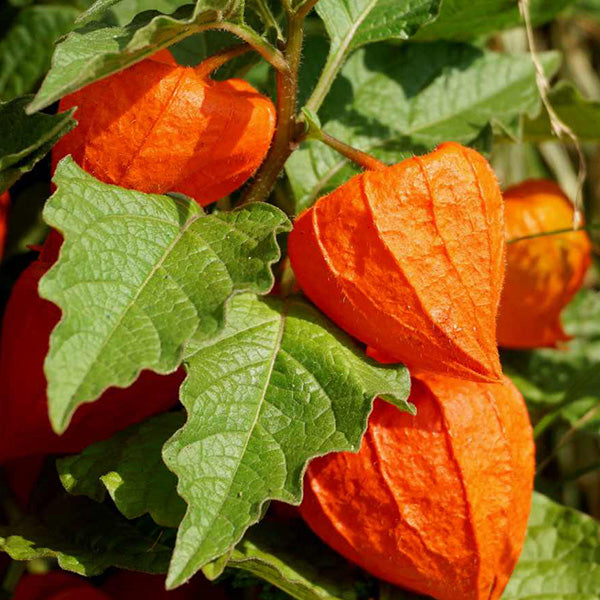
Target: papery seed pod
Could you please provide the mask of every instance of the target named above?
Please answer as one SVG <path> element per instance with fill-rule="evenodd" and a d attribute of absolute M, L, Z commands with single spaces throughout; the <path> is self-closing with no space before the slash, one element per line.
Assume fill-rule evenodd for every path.
<path fill-rule="evenodd" d="M 569 339 L 562 327 L 560 316 L 562 311 L 582 285 L 585 274 L 591 262 L 591 243 L 585 230 L 516 241 L 508 245 L 506 277 L 502 293 L 498 319 L 498 343 L 502 346 L 512 348 L 529 348 L 545 346 L 554 346 L 559 342 Z M 573 206 L 557 184 L 548 180 L 529 180 L 507 190 L 504 195 L 507 236 L 509 240 L 551 231 L 570 228 L 573 223 Z"/>
<path fill-rule="evenodd" d="M 503 383 L 468 382 L 439 375 L 426 374 L 414 379 L 409 401 L 417 407 L 417 416 L 411 416 L 380 400 L 376 401 L 359 453 L 333 453 L 311 462 L 305 476 L 304 499 L 299 511 L 313 531 L 338 552 L 374 575 L 399 586 L 443 600 L 494 600 L 500 597 L 521 552 L 526 530 L 531 501 L 534 471 L 534 447 L 530 423 L 522 397 L 508 379 Z"/>
<path fill-rule="evenodd" d="M 428 155 L 412 158 L 390 167 L 360 174 L 335 190 L 299 216 L 289 237 L 288 248 L 292 266 L 301 287 L 307 296 L 339 326 L 380 353 L 408 366 L 478 380 L 499 381 L 501 372 L 496 343 L 496 316 L 504 269 L 504 232 L 502 199 L 494 173 L 481 155 L 456 143 L 445 143 Z"/>
<path fill-rule="evenodd" d="M 215 81 L 210 78 L 210 61 L 195 68 L 178 66 L 166 51 L 92 84 L 62 99 L 59 108 L 60 112 L 78 106 L 75 116 L 79 125 L 59 141 L 54 148 L 52 155 L 54 169 L 59 160 L 68 154 L 85 170 L 103 182 L 149 193 L 179 192 L 188 195 L 204 206 L 227 195 L 242 185 L 257 169 L 266 155 L 275 129 L 276 113 L 272 102 L 243 79 Z"/>
<path fill-rule="evenodd" d="M 179 372 L 164 377 L 145 370 L 130 388 L 110 388 L 94 403 L 82 405 L 77 411 L 67 431 L 60 436 L 53 432 L 49 419 L 46 393 L 47 385 L 43 369 L 44 360 L 48 350 L 50 334 L 60 319 L 60 309 L 38 295 L 38 282 L 56 259 L 61 241 L 59 234 L 52 232 L 41 251 L 39 258 L 25 269 L 15 284 L 4 313 L 0 349 L 0 464 L 15 458 L 44 454 L 78 452 L 92 443 L 109 437 L 116 432 L 172 407 L 178 403 L 178 388 L 184 376 Z"/>
<path fill-rule="evenodd" d="M 10 192 L 6 191 L 0 195 L 0 260 L 2 257 L 4 246 L 7 230 L 8 213 L 10 204 L 10 198 L 9 193 Z"/>
<path fill-rule="evenodd" d="M 110 596 L 95 588 L 83 578 L 70 573 L 59 571 L 52 571 L 44 574 L 26 574 L 20 579 L 13 596 L 13 600 L 110 600 Z"/>

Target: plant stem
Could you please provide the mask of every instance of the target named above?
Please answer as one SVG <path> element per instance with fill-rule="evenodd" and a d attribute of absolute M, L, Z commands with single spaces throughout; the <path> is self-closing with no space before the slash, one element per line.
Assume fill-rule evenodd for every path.
<path fill-rule="evenodd" d="M 387 168 L 386 164 L 372 156 L 353 147 L 337 139 L 323 131 L 321 131 L 321 141 L 358 165 L 369 170 L 381 170 Z"/>
<path fill-rule="evenodd" d="M 208 77 L 219 68 L 231 60 L 252 50 L 252 48 L 249 44 L 245 43 L 230 47 L 218 52 L 201 62 L 195 69 L 197 74 L 202 77 Z"/>
<path fill-rule="evenodd" d="M 551 103 L 548 94 L 550 87 L 536 49 L 535 37 L 531 20 L 530 0 L 518 0 L 519 10 L 523 19 L 531 58 L 536 74 L 536 82 L 542 103 L 546 109 L 550 122 L 551 128 L 560 140 L 564 140 L 565 136 L 571 140 L 575 148 L 578 158 L 579 166 L 576 184 L 573 219 L 573 228 L 578 227 L 582 220 L 581 215 L 583 211 L 583 188 L 587 174 L 587 166 L 580 140 L 572 129 L 559 117 Z"/>
<path fill-rule="evenodd" d="M 207 26 L 198 28 L 197 32 L 204 31 L 210 29 L 220 29 L 230 32 L 249 44 L 279 72 L 285 72 L 288 68 L 285 58 L 281 52 L 273 47 L 270 43 L 263 39 L 251 29 L 243 25 L 238 25 L 223 21 L 225 22 L 219 22 L 218 26 L 211 24 Z"/>
<path fill-rule="evenodd" d="M 257 173 L 254 182 L 249 187 L 244 199 L 245 203 L 265 200 L 275 183 L 286 161 L 297 145 L 295 141 L 298 73 L 301 55 L 303 36 L 303 18 L 293 14 L 288 20 L 288 37 L 283 51 L 283 55 L 288 69 L 277 72 L 277 127 L 271 147 L 263 164 Z"/>
<path fill-rule="evenodd" d="M 316 4 L 317 4 L 318 0 L 306 0 L 297 10 L 296 17 L 300 19 L 304 19 Z"/>
<path fill-rule="evenodd" d="M 262 0 L 255 0 L 254 4 L 257 8 L 265 25 L 272 28 L 275 32 L 278 39 L 281 39 L 283 36 L 279 24 L 268 3 Z"/>
<path fill-rule="evenodd" d="M 576 232 L 581 231 L 592 231 L 596 229 L 600 228 L 600 224 L 591 224 L 585 226 L 574 228 L 570 227 L 561 229 L 543 232 L 533 234 L 511 239 L 506 242 L 509 244 L 515 243 L 554 235 L 558 235 Z"/>
<path fill-rule="evenodd" d="M 558 453 L 567 443 L 580 428 L 597 415 L 598 411 L 600 411 L 600 405 L 598 405 L 593 407 L 577 420 L 564 435 L 562 435 L 557 444 L 548 457 L 539 464 L 536 470 L 536 475 L 543 471 L 550 462 L 555 458 Z"/>

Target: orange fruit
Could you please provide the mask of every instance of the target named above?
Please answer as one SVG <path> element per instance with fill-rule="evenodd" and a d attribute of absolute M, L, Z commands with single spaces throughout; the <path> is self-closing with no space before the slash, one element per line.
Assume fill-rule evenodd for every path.
<path fill-rule="evenodd" d="M 332 454 L 312 460 L 306 473 L 301 514 L 313 531 L 339 553 L 376 576 L 404 588 L 442 600 L 493 600 L 499 598 L 518 560 L 524 541 L 531 501 L 534 472 L 534 447 L 530 422 L 522 397 L 507 378 L 502 384 L 463 381 L 440 375 L 423 374 L 414 379 L 410 399 L 417 409 L 417 416 L 412 416 L 381 400 L 376 400 L 360 450 L 356 455 L 348 452 Z"/>
<path fill-rule="evenodd" d="M 320 200 L 297 218 L 288 243 L 289 257 L 300 287 L 319 308 L 343 329 L 371 347 L 381 357 L 412 367 L 477 380 L 500 381 L 501 371 L 496 342 L 496 316 L 504 270 L 504 230 L 502 197 L 494 174 L 486 160 L 479 153 L 455 143 L 445 143 L 428 155 L 412 158 L 381 170 L 361 173 Z"/>
<path fill-rule="evenodd" d="M 179 192 L 188 195 L 204 206 L 227 195 L 242 185 L 258 168 L 268 151 L 275 128 L 276 112 L 272 102 L 244 80 L 213 81 L 201 65 L 195 68 L 179 66 L 165 57 L 168 53 L 162 53 L 90 85 L 62 99 L 58 110 L 64 111 L 76 106 L 78 126 L 60 140 L 52 150 L 53 168 L 68 153 L 85 170 L 103 182 L 149 193 Z"/>
<path fill-rule="evenodd" d="M 569 339 L 563 329 L 560 316 L 563 309 L 581 287 L 587 270 L 591 263 L 591 246 L 589 238 L 584 230 L 517 241 L 508 245 L 506 277 L 501 299 L 498 321 L 498 343 L 502 346 L 512 348 L 530 348 L 544 346 L 554 346 L 559 342 Z M 545 232 L 570 228 L 573 222 L 573 206 L 557 184 L 547 180 L 529 180 L 508 189 L 504 195 L 507 236 L 509 240 Z"/>

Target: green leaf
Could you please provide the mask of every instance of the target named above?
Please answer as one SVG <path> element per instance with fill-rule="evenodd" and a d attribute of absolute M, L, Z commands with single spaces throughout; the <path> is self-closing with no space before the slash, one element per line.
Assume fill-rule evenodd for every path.
<path fill-rule="evenodd" d="M 435 21 L 425 26 L 418 33 L 415 38 L 425 40 L 448 39 L 467 40 L 482 35 L 494 33 L 499 30 L 520 26 L 522 22 L 517 2 L 508 0 L 444 0 L 438 17 Z M 573 2 L 573 0 L 530 0 L 530 12 L 533 25 L 540 25 L 552 19 L 559 12 Z"/>
<path fill-rule="evenodd" d="M 361 600 L 360 588 L 365 585 L 361 572 L 318 539 L 299 518 L 284 522 L 265 520 L 249 530 L 230 556 L 227 566 L 245 570 L 269 582 L 299 600 Z"/>
<path fill-rule="evenodd" d="M 99 20 L 107 10 L 108 11 L 113 6 L 122 2 L 122 0 L 96 0 L 84 11 L 80 14 L 76 20 L 77 24 L 85 23 L 94 20 Z"/>
<path fill-rule="evenodd" d="M 195 5 L 182 6 L 170 16 L 151 11 L 142 13 L 126 26 L 110 26 L 96 22 L 91 22 L 71 32 L 56 48 L 50 70 L 33 102 L 28 107 L 28 112 L 34 112 L 47 106 L 69 93 L 138 62 L 159 50 L 185 38 L 190 35 L 213 28 L 227 29 L 246 39 L 251 38 L 261 46 L 269 46 L 267 42 L 241 23 L 242 0 L 199 0 Z"/>
<path fill-rule="evenodd" d="M 502 597 L 503 600 L 597 600 L 600 587 L 600 524 L 587 515 L 555 503 L 540 494 L 535 493 L 526 541 L 520 560 Z"/>
<path fill-rule="evenodd" d="M 422 153 L 447 140 L 468 144 L 481 140 L 490 123 L 499 120 L 505 121 L 524 113 L 532 113 L 538 109 L 540 103 L 530 56 L 489 52 L 468 44 L 446 42 L 411 43 L 399 47 L 386 44 L 374 45 L 356 52 L 343 69 L 319 113 L 324 131 L 385 161 L 396 162 L 411 153 Z M 311 205 L 317 197 L 337 185 L 355 171 L 348 169 L 346 159 L 317 142 L 309 142 L 287 160 L 286 169 L 299 211 Z M 549 76 L 559 67 L 559 56 L 555 53 L 544 53 L 539 56 Z"/>
<path fill-rule="evenodd" d="M 259 520 L 264 503 L 271 498 L 294 504 L 300 503 L 302 478 L 308 459 L 334 451 L 358 450 L 374 397 L 379 395 L 410 411 L 413 407 L 406 403 L 409 389 L 409 374 L 403 366 L 385 367 L 365 357 L 350 339 L 304 301 L 293 298 L 283 302 L 276 299 L 261 300 L 251 295 L 237 296 L 231 303 L 226 326 L 218 337 L 197 346 L 197 352 L 187 361 L 188 377 L 182 388 L 182 400 L 188 412 L 188 422 L 166 445 L 163 455 L 167 465 L 179 478 L 178 491 L 189 507 L 180 526 L 167 584 L 172 587 L 182 584 L 208 562 L 228 552 L 240 539 L 248 527 Z"/>
<path fill-rule="evenodd" d="M 561 81 L 553 88 L 549 94 L 550 103 L 562 121 L 571 128 L 578 138 L 584 141 L 595 141 L 600 140 L 600 102 L 583 98 L 578 90 L 570 83 L 566 81 Z M 537 142 L 556 138 L 551 128 L 549 118 L 546 110 L 542 108 L 537 118 L 525 118 L 523 126 L 523 139 Z"/>
<path fill-rule="evenodd" d="M 55 41 L 62 35 L 69 31 L 78 12 L 75 8 L 67 6 L 51 6 L 32 6 L 19 11 L 16 17 L 10 24 L 8 31 L 0 41 L 0 100 L 10 100 L 25 93 L 29 93 L 48 70 Z"/>
<path fill-rule="evenodd" d="M 61 481 L 68 492 L 75 495 L 84 495 L 97 501 L 103 501 L 107 491 L 121 513 L 130 520 L 148 513 L 157 524 L 167 527 L 178 527 L 185 510 L 185 504 L 176 491 L 177 479 L 164 465 L 161 455 L 162 446 L 183 424 L 184 418 L 182 413 L 166 413 L 118 433 L 111 438 L 88 447 L 81 454 L 58 460 L 57 466 Z"/>
<path fill-rule="evenodd" d="M 322 19 L 331 40 L 328 58 L 318 83 L 308 104 L 310 110 L 317 111 L 343 65 L 352 52 L 364 45 L 374 42 L 393 39 L 406 40 L 416 33 L 420 27 L 429 22 L 436 16 L 439 8 L 440 0 L 320 0 L 316 5 L 316 11 Z"/>
<path fill-rule="evenodd" d="M 340 63 L 353 51 L 362 46 L 374 42 L 392 39 L 408 39 L 417 32 L 419 28 L 435 18 L 439 9 L 440 0 L 320 0 L 316 5 L 316 11 L 322 19 L 331 39 L 330 60 Z"/>
<path fill-rule="evenodd" d="M 71 111 L 56 115 L 38 114 L 29 116 L 25 112 L 25 107 L 32 97 L 26 96 L 5 103 L 0 101 L 0 130 L 2 134 L 0 138 L 0 193 L 9 187 L 25 173 L 31 170 L 37 162 L 45 156 L 56 142 L 76 125 Z"/>
<path fill-rule="evenodd" d="M 209 216 L 191 199 L 144 194 L 101 183 L 85 172 L 68 157 L 58 165 L 54 180 L 58 188 L 46 205 L 43 216 L 48 224 L 61 231 L 65 238 L 59 260 L 40 282 L 40 294 L 58 305 L 63 311 L 63 318 L 52 333 L 45 369 L 48 385 L 49 414 L 55 431 L 64 431 L 74 411 L 80 404 L 93 401 L 110 385 L 128 387 L 144 368 L 160 373 L 170 373 L 180 365 L 185 347 L 192 338 L 207 339 L 216 334 L 223 325 L 225 305 L 232 295 L 245 291 L 265 294 L 274 285 L 270 265 L 281 255 L 274 235 L 290 228 L 290 223 L 280 209 L 261 203 L 247 206 L 228 213 L 214 213 Z"/>
<path fill-rule="evenodd" d="M 137 15 L 145 11 L 157 11 L 166 14 L 170 14 L 182 6 L 193 3 L 193 0 L 97 0 L 85 11 L 80 14 L 75 23 L 81 24 L 89 22 L 93 20 L 99 20 L 109 12 L 110 16 L 116 19 L 118 25 L 126 25 Z"/>
<path fill-rule="evenodd" d="M 591 290 L 582 290 L 563 312 L 562 318 L 566 333 L 576 337 L 557 348 L 546 348 L 527 351 L 503 351 L 502 362 L 506 373 L 518 387 L 526 399 L 531 411 L 540 415 L 535 428 L 537 436 L 558 420 L 566 422 L 575 430 L 600 436 L 600 305 L 600 294 Z"/>
<path fill-rule="evenodd" d="M 104 506 L 84 498 L 75 498 L 64 494 L 55 499 L 34 516 L 26 516 L 12 526 L 0 527 L 0 549 L 6 552 L 15 560 L 32 560 L 38 558 L 56 558 L 61 568 L 86 576 L 98 575 L 111 566 L 153 573 L 161 573 L 166 571 L 171 551 L 157 540 L 144 535 L 130 523 Z"/>

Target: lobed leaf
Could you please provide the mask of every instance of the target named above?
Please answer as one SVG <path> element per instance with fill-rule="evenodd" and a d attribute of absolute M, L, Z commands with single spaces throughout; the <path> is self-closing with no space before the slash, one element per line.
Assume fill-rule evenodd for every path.
<path fill-rule="evenodd" d="M 84 498 L 74 498 L 65 494 L 56 498 L 35 515 L 23 517 L 13 525 L 0 527 L 0 549 L 6 552 L 15 560 L 31 560 L 39 558 L 57 558 L 60 568 L 87 576 L 98 575 L 111 566 L 151 573 L 163 573 L 167 567 L 171 551 L 157 540 L 143 534 L 134 526 L 105 506 Z"/>
<path fill-rule="evenodd" d="M 425 26 L 417 34 L 416 39 L 428 40 L 447 39 L 468 40 L 478 36 L 493 34 L 499 30 L 516 27 L 523 23 L 519 12 L 518 3 L 504 0 L 444 0 L 438 17 L 435 21 Z M 571 4 L 574 0 L 530 0 L 530 15 L 534 26 L 540 25 L 550 20 L 558 13 Z"/>
<path fill-rule="evenodd" d="M 145 11 L 154 10 L 168 15 L 177 9 L 187 4 L 193 4 L 193 0 L 96 0 L 84 11 L 79 16 L 76 20 L 76 24 L 83 24 L 91 21 L 102 20 L 108 13 L 112 19 L 114 17 L 119 25 L 125 25 L 131 21 L 137 15 Z"/>
<path fill-rule="evenodd" d="M 167 584 L 172 587 L 182 584 L 207 563 L 227 553 L 240 539 L 248 527 L 259 520 L 263 506 L 268 499 L 277 499 L 294 504 L 300 503 L 302 478 L 308 459 L 334 451 L 358 450 L 374 397 L 380 394 L 405 410 L 413 409 L 406 401 L 409 389 L 409 375 L 402 366 L 385 367 L 363 357 L 348 337 L 328 322 L 316 309 L 299 299 L 290 299 L 284 302 L 274 299 L 261 300 L 251 295 L 243 295 L 232 300 L 226 326 L 217 338 L 197 345 L 197 352 L 187 360 L 188 377 L 182 388 L 182 400 L 188 412 L 187 424 L 167 442 L 163 454 L 166 464 L 179 478 L 178 491 L 189 507 L 180 526 Z"/>
<path fill-rule="evenodd" d="M 317 110 L 347 58 L 357 49 L 369 43 L 392 39 L 406 40 L 416 33 L 420 27 L 434 19 L 439 9 L 440 0 L 320 0 L 316 5 L 316 11 L 322 19 L 331 41 L 327 60 L 321 78 L 309 104 L 311 110 Z"/>
<path fill-rule="evenodd" d="M 522 114 L 536 112 L 540 104 L 533 67 L 529 55 L 499 54 L 466 44 L 449 42 L 411 43 L 398 47 L 387 44 L 373 46 L 357 51 L 343 69 L 319 113 L 325 131 L 387 162 L 397 162 L 411 153 L 421 153 L 431 149 L 443 141 L 452 140 L 465 144 L 482 142 L 491 122 L 499 121 L 503 123 Z M 285 163 L 298 211 L 310 206 L 319 196 L 335 187 L 356 171 L 348 166 L 348 161 L 330 149 L 317 142 L 308 142 Z M 559 67 L 559 56 L 555 53 L 544 53 L 539 56 L 549 76 Z"/>
<path fill-rule="evenodd" d="M 241 23 L 243 2 L 239 0 L 197 0 L 196 4 L 181 6 L 170 16 L 153 11 L 143 12 L 127 25 L 115 26 L 92 21 L 73 31 L 56 47 L 50 70 L 35 98 L 28 107 L 28 112 L 34 112 L 51 104 L 65 95 L 142 60 L 159 50 L 198 32 L 213 28 L 225 28 L 233 23 L 237 24 L 236 32 L 244 32 L 259 39 L 258 35 Z M 268 43 L 262 39 L 263 46 Z"/>
<path fill-rule="evenodd" d="M 25 96 L 8 102 L 0 102 L 0 130 L 2 134 L 0 138 L 0 193 L 11 186 L 24 174 L 32 169 L 38 161 L 42 159 L 59 139 L 74 127 L 76 123 L 72 116 L 73 110 L 57 115 L 49 115 L 45 114 L 27 115 L 24 108 L 30 100 L 32 96 Z"/>
<path fill-rule="evenodd" d="M 184 423 L 183 413 L 167 413 L 128 428 L 107 440 L 91 445 L 78 455 L 57 460 L 57 468 L 61 481 L 68 492 L 75 495 L 84 495 L 96 501 L 103 501 L 107 491 L 121 513 L 130 520 L 148 513 L 158 525 L 177 528 L 185 511 L 185 504 L 176 491 L 177 481 L 175 476 L 167 469 L 162 460 L 161 451 L 164 444 Z"/>
<path fill-rule="evenodd" d="M 270 267 L 281 255 L 274 235 L 289 229 L 290 223 L 281 211 L 267 204 L 253 204 L 228 213 L 214 213 L 208 217 L 193 200 L 146 194 L 101 183 L 85 172 L 68 157 L 58 165 L 54 180 L 58 189 L 46 204 L 44 216 L 47 223 L 61 231 L 65 238 L 59 260 L 40 282 L 40 294 L 61 308 L 64 316 L 52 333 L 45 369 L 48 386 L 49 415 L 54 428 L 59 432 L 66 428 L 73 413 L 80 404 L 93 401 L 110 385 L 126 387 L 134 381 L 143 368 L 165 374 L 174 371 L 181 362 L 185 346 L 194 338 L 200 340 L 211 339 L 223 326 L 225 305 L 232 295 L 245 291 L 266 294 L 274 283 Z"/>
<path fill-rule="evenodd" d="M 418 31 L 424 24 L 434 20 L 441 4 L 440 0 L 320 0 L 316 5 L 316 11 L 322 19 L 331 40 L 330 55 L 329 59 L 341 64 L 350 53 L 362 46 L 370 43 L 392 39 L 408 39 Z"/>

